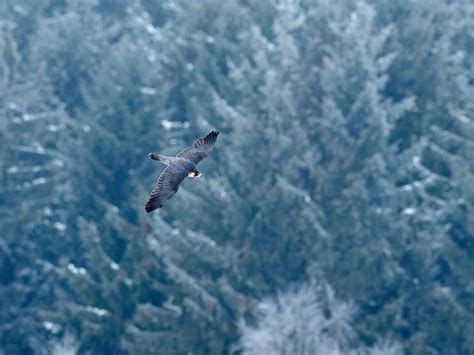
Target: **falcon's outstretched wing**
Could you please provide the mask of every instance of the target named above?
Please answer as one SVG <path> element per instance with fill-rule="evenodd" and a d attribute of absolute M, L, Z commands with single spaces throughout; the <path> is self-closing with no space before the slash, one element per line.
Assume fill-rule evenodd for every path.
<path fill-rule="evenodd" d="M 194 142 L 192 146 L 186 148 L 180 152 L 177 156 L 188 159 L 196 165 L 210 154 L 216 142 L 217 137 L 219 133 L 219 131 L 214 130 L 204 137 L 199 138 Z"/>
<path fill-rule="evenodd" d="M 188 173 L 185 169 L 181 169 L 177 167 L 168 166 L 161 174 L 157 182 L 156 186 L 153 190 L 146 204 L 145 209 L 147 213 L 149 213 L 156 209 L 160 208 L 178 191 L 179 187 L 182 182 L 186 177 Z"/>

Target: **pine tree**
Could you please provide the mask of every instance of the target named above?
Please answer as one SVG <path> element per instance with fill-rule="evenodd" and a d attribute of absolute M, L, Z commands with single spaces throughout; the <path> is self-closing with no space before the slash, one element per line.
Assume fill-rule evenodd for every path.
<path fill-rule="evenodd" d="M 408 347 L 416 351 L 434 351 L 454 353 L 469 352 L 473 346 L 468 337 L 460 334 L 469 334 L 472 313 L 467 310 L 472 300 L 472 291 L 469 286 L 459 293 L 456 285 L 468 284 L 464 270 L 471 269 L 472 257 L 469 252 L 472 231 L 467 218 L 470 209 L 469 196 L 472 167 L 471 160 L 467 155 L 472 148 L 467 137 L 472 136 L 472 106 L 469 98 L 472 94 L 472 70 L 465 57 L 473 50 L 466 43 L 466 38 L 472 31 L 473 6 L 464 2 L 453 4 L 447 2 L 432 4 L 419 2 L 410 7 L 406 4 L 400 4 L 393 8 L 388 7 L 382 12 L 384 16 L 393 18 L 398 29 L 395 45 L 401 50 L 392 67 L 394 74 L 390 76 L 387 93 L 396 99 L 402 92 L 411 91 L 416 97 L 417 110 L 397 123 L 391 139 L 400 147 L 399 166 L 404 167 L 397 172 L 397 184 L 405 197 L 405 206 L 401 208 L 400 219 L 404 225 L 404 235 L 413 237 L 402 260 L 402 264 L 415 289 L 411 293 L 404 313 L 407 325 L 417 319 L 420 327 L 412 328 L 406 327 Z M 446 331 L 442 319 L 450 319 L 459 325 L 454 332 Z M 441 328 L 446 335 L 442 340 L 437 335 Z M 427 311 L 439 303 L 446 307 L 435 307 L 435 311 Z M 408 15 L 401 17 L 395 16 L 402 12 Z"/>
<path fill-rule="evenodd" d="M 68 116 L 60 102 L 53 94 L 51 84 L 41 67 L 36 71 L 29 71 L 33 58 L 20 55 L 14 30 L 15 24 L 14 20 L 3 27 L 0 51 L 0 99 L 2 108 L 0 114 L 1 142 L 0 215 L 0 227 L 2 234 L 0 245 L 0 287 L 2 312 L 0 322 L 1 331 L 0 344 L 7 352 L 30 352 L 36 348 L 40 349 L 47 334 L 42 318 L 43 310 L 55 299 L 50 290 L 52 281 L 43 265 L 56 262 L 63 249 L 56 243 L 68 233 L 66 222 L 67 215 L 62 207 L 68 199 L 69 191 L 67 181 L 66 158 L 62 153 L 62 148 L 67 142 L 67 126 Z"/>

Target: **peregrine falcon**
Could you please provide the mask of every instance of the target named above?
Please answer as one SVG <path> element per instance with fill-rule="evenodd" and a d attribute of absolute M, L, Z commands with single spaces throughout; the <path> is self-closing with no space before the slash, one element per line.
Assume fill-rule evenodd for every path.
<path fill-rule="evenodd" d="M 213 130 L 207 135 L 196 140 L 192 146 L 186 148 L 173 157 L 161 155 L 156 153 L 150 153 L 148 158 L 161 162 L 167 166 L 160 176 L 146 204 L 145 209 L 147 214 L 161 207 L 177 192 L 182 181 L 187 177 L 198 177 L 202 175 L 198 170 L 196 165 L 210 154 L 216 142 L 219 131 Z"/>

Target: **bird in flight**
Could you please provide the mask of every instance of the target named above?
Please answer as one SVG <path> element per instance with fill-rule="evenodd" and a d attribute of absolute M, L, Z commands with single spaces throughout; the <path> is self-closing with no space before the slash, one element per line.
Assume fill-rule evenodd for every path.
<path fill-rule="evenodd" d="M 187 177 L 198 177 L 202 175 L 198 170 L 196 166 L 200 161 L 209 156 L 216 142 L 219 132 L 220 131 L 214 130 L 207 135 L 196 140 L 193 145 L 184 149 L 175 156 L 166 156 L 155 153 L 150 153 L 148 158 L 161 162 L 167 166 L 159 177 L 155 187 L 151 193 L 145 207 L 146 212 L 149 213 L 160 208 L 172 197 L 176 194 L 182 181 Z"/>

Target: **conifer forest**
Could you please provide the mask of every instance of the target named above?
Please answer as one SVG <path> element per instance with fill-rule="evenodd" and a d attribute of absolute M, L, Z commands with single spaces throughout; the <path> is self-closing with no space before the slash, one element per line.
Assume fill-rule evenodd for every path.
<path fill-rule="evenodd" d="M 339 355 L 472 355 L 474 351 L 474 1 L 463 0 L 0 0 L 0 355 L 148 354 Z M 164 166 L 148 158 L 149 152 L 174 155 L 214 129 L 221 131 L 213 152 L 198 166 L 204 177 L 185 179 L 176 195 L 163 208 L 148 214 L 143 208 Z"/>

